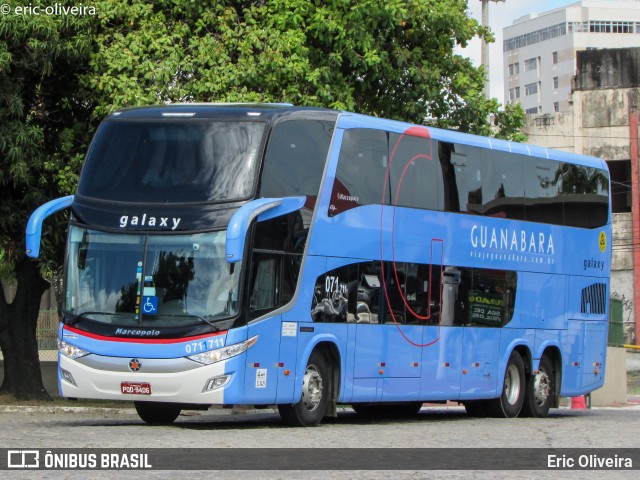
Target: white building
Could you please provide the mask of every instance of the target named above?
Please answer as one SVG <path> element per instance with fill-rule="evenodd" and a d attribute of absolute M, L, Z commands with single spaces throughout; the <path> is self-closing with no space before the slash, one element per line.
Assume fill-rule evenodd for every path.
<path fill-rule="evenodd" d="M 503 53 L 504 65 L 505 103 L 521 103 L 526 112 L 530 114 L 561 112 L 569 110 L 569 96 L 571 92 L 571 82 L 576 70 L 576 51 L 590 49 L 640 47 L 640 0 L 612 1 L 601 0 L 597 1 L 584 0 L 546 12 L 529 14 L 515 20 L 512 25 L 504 29 Z"/>

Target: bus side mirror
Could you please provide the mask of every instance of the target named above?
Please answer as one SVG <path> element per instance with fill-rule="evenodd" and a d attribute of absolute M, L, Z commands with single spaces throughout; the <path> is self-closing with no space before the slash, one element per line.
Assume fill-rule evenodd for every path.
<path fill-rule="evenodd" d="M 33 212 L 29 219 L 26 230 L 26 256 L 33 258 L 39 258 L 39 253 L 41 240 L 42 224 L 47 217 L 58 211 L 70 207 L 75 196 L 71 195 L 50 201 L 39 207 Z"/>
<path fill-rule="evenodd" d="M 275 198 L 264 198 L 251 201 L 244 205 L 234 213 L 229 223 L 226 236 L 226 259 L 228 263 L 233 264 L 242 260 L 246 240 L 246 236 L 250 225 L 254 218 L 258 217 L 257 221 L 265 221 L 283 215 L 294 212 L 302 208 L 307 200 L 305 196 L 297 197 Z"/>

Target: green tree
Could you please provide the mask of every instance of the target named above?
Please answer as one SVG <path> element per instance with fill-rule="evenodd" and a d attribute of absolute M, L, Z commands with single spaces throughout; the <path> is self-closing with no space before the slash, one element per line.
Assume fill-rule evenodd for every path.
<path fill-rule="evenodd" d="M 153 2 L 116 0 L 97 2 L 101 29 L 96 38 L 96 49 L 89 72 L 84 76 L 85 85 L 96 93 L 94 114 L 98 119 L 116 108 L 162 102 L 193 101 L 266 101 L 330 107 L 423 124 L 431 124 L 480 134 L 514 138 L 523 120 L 520 107 L 500 111 L 497 100 L 484 98 L 485 72 L 454 52 L 455 44 L 465 46 L 474 36 L 492 36 L 476 22 L 466 15 L 466 0 L 350 0 L 191 1 L 159 0 Z"/>
<path fill-rule="evenodd" d="M 54 218 L 46 232 L 41 262 L 30 261 L 24 254 L 24 238 L 26 222 L 33 210 L 46 201 L 59 196 L 72 187 L 80 157 L 77 149 L 82 146 L 82 132 L 86 130 L 80 114 L 86 110 L 78 103 L 76 71 L 87 65 L 90 43 L 83 19 L 60 16 L 34 15 L 18 15 L 14 13 L 0 16 L 0 276 L 4 282 L 0 288 L 0 344 L 4 358 L 4 379 L 0 392 L 12 394 L 18 398 L 49 398 L 42 385 L 35 332 L 41 295 L 49 287 L 42 274 L 61 265 L 64 234 L 63 217 Z M 6 284 L 15 284 L 15 296 L 8 301 L 5 294 Z M 25 2 L 8 2 L 12 9 Z M 32 6 L 49 4 L 32 0 Z"/>

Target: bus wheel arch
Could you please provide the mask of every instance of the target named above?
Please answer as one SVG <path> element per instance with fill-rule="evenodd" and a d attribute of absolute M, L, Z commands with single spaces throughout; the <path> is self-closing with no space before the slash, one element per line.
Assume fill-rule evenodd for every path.
<path fill-rule="evenodd" d="M 278 405 L 280 415 L 284 423 L 294 426 L 317 426 L 325 416 L 336 416 L 336 407 L 340 382 L 340 364 L 338 350 L 333 342 L 322 342 L 315 346 L 308 359 L 301 378 L 302 386 L 301 396 L 297 403 Z"/>

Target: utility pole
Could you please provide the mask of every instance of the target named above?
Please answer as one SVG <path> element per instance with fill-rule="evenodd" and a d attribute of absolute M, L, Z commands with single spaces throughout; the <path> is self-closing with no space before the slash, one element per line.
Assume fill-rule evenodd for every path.
<path fill-rule="evenodd" d="M 490 96 L 490 76 L 489 53 L 489 48 L 487 42 L 482 38 L 481 59 L 481 64 L 485 67 L 487 74 L 487 81 L 485 85 L 484 92 L 485 95 L 488 99 Z M 505 2 L 505 0 L 481 0 L 482 4 L 482 19 L 481 23 L 483 27 L 489 28 L 489 1 L 492 1 L 496 3 L 501 2 Z"/>

